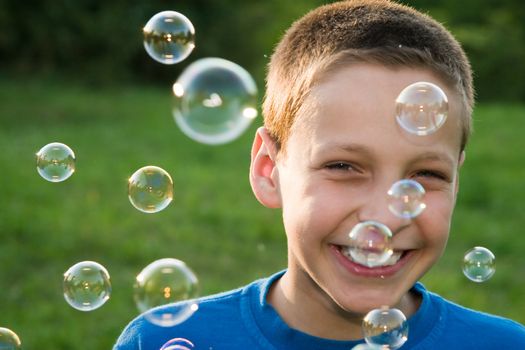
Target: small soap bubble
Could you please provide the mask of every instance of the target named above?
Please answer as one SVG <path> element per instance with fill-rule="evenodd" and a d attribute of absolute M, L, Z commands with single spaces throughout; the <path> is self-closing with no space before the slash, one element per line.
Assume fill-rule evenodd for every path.
<path fill-rule="evenodd" d="M 17 350 L 21 349 L 21 342 L 17 334 L 15 333 L 11 330 L 7 328 L 0 327 L 0 350 Z"/>
<path fill-rule="evenodd" d="M 128 180 L 128 198 L 133 206 L 140 211 L 147 213 L 155 213 L 163 210 L 169 205 L 173 198 L 173 182 L 171 177 L 164 169 L 154 166 L 146 166 L 137 170 Z"/>
<path fill-rule="evenodd" d="M 46 180 L 52 182 L 62 182 L 69 178 L 75 172 L 75 155 L 71 148 L 64 144 L 55 142 L 46 145 L 39 150 L 36 155 L 37 169 L 40 176 Z"/>
<path fill-rule="evenodd" d="M 190 341 L 184 338 L 174 338 L 167 342 L 162 346 L 160 350 L 190 350 L 194 348 L 194 344 Z"/>
<path fill-rule="evenodd" d="M 180 62 L 189 56 L 195 46 L 194 42 L 195 38 L 195 30 L 190 20 L 183 15 L 175 11 L 163 11 L 154 15 L 146 24 L 143 29 L 144 45 L 146 51 L 150 57 L 159 62 L 165 64 L 174 64 Z"/>
<path fill-rule="evenodd" d="M 98 263 L 91 261 L 84 261 L 76 264 L 71 267 L 64 273 L 63 288 L 64 296 L 69 305 L 78 310 L 83 311 L 91 311 L 100 307 L 109 299 L 111 292 L 110 276 L 106 268 Z"/>
<path fill-rule="evenodd" d="M 381 308 L 370 311 L 365 317 L 362 324 L 362 329 L 365 340 L 369 345 L 381 347 L 383 349 L 389 349 L 391 350 L 400 348 L 407 340 L 408 336 L 408 323 L 406 317 L 399 309 L 393 308 L 389 308 L 385 306 Z"/>
<path fill-rule="evenodd" d="M 448 113 L 448 100 L 446 95 L 441 88 L 434 84 L 427 82 L 416 82 L 403 89 L 396 100 L 396 118 L 399 125 L 405 130 L 410 133 L 418 135 L 428 135 L 433 133 L 439 129 L 446 121 Z"/>
<path fill-rule="evenodd" d="M 393 256 L 393 250 L 391 246 L 392 231 L 385 225 L 374 221 L 366 221 L 356 224 L 349 234 L 349 241 L 348 248 L 343 249 L 343 254 L 349 257 L 354 261 L 360 264 L 370 267 L 375 267 L 383 265 Z"/>
<path fill-rule="evenodd" d="M 166 258 L 155 261 L 144 268 L 136 278 L 136 282 L 134 288 L 134 295 L 136 304 L 140 312 L 144 313 L 145 317 L 152 323 L 164 327 L 170 327 L 182 323 L 198 310 L 198 305 L 190 299 L 197 298 L 198 292 L 198 282 L 197 278 L 190 268 L 182 261 L 170 258 Z M 188 300 L 188 302 L 175 306 L 156 308 L 158 306 Z"/>
<path fill-rule="evenodd" d="M 257 87 L 251 75 L 242 67 L 232 62 L 219 58 L 206 58 L 195 61 L 184 70 L 173 86 L 174 102 L 173 115 L 177 124 L 184 134 L 198 142 L 212 145 L 223 144 L 234 140 L 243 133 L 257 116 Z"/>
<path fill-rule="evenodd" d="M 471 281 L 480 283 L 488 280 L 494 275 L 495 271 L 495 256 L 489 249 L 482 247 L 474 247 L 465 253 L 463 261 L 463 272 L 466 277 Z"/>
<path fill-rule="evenodd" d="M 367 343 L 362 343 L 353 347 L 352 350 L 383 350 L 385 349 L 381 346 L 372 345 Z"/>
<path fill-rule="evenodd" d="M 417 217 L 426 208 L 426 204 L 423 201 L 425 193 L 424 187 L 416 181 L 408 179 L 403 179 L 394 183 L 388 192 L 388 207 L 393 214 L 401 218 L 410 219 Z"/>

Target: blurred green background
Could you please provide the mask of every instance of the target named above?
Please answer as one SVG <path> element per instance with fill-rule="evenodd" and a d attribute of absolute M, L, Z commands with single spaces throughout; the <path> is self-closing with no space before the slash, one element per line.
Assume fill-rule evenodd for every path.
<path fill-rule="evenodd" d="M 142 268 L 158 258 L 173 257 L 186 261 L 200 278 L 202 295 L 234 288 L 285 267 L 286 249 L 279 211 L 262 208 L 253 197 L 248 182 L 249 151 L 254 130 L 262 123 L 260 117 L 240 139 L 226 145 L 212 147 L 196 143 L 180 133 L 171 116 L 171 85 L 186 66 L 200 57 L 216 56 L 231 60 L 251 71 L 263 95 L 265 65 L 277 40 L 294 20 L 323 1 L 305 0 L 275 0 L 253 1 L 230 0 L 154 1 L 41 1 L 31 4 L 23 1 L 0 0 L 0 219 L 0 327 L 9 327 L 20 336 L 24 349 L 109 349 L 126 323 L 138 314 L 132 298 L 133 279 Z M 525 104 L 525 6 L 521 0 L 416 0 L 404 2 L 436 17 L 461 40 L 474 67 L 478 101 L 474 115 L 475 132 L 469 147 L 448 249 L 442 260 L 423 280 L 429 288 L 461 304 L 525 322 L 525 238 L 525 206 L 524 125 Z M 141 28 L 154 13 L 168 9 L 179 11 L 191 19 L 196 29 L 196 48 L 186 61 L 166 67 L 149 58 L 142 47 Z M 95 260 L 109 269 L 113 286 L 112 298 L 101 309 L 86 313 L 69 308 L 62 296 L 62 275 L 72 264 L 84 260 Z M 175 201 L 163 212 L 147 215 L 133 208 L 126 197 L 127 178 L 139 167 L 152 164 L 162 167 L 172 175 L 175 185 Z M 77 172 L 64 183 L 48 183 L 36 173 L 34 154 L 45 144 L 55 141 L 67 143 L 77 155 Z M 497 255 L 497 273 L 488 283 L 474 284 L 461 274 L 462 253 L 476 245 L 486 246 Z"/>

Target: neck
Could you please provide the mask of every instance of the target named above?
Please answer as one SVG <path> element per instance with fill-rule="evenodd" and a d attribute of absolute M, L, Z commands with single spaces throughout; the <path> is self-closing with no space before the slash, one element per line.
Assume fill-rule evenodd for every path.
<path fill-rule="evenodd" d="M 307 275 L 301 277 L 301 273 L 294 273 L 289 270 L 271 286 L 267 299 L 287 325 L 292 328 L 317 337 L 336 340 L 353 340 L 362 339 L 362 321 L 365 315 L 343 309 L 312 280 Z M 417 311 L 420 301 L 418 296 L 408 291 L 396 307 L 405 314 L 407 318 Z M 305 283 L 315 284 L 315 288 L 298 288 L 297 278 L 306 279 Z M 317 292 L 311 293 L 312 289 Z"/>

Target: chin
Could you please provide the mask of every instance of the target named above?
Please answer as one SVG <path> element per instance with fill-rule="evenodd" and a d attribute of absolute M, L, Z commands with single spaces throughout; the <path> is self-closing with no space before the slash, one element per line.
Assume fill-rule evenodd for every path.
<path fill-rule="evenodd" d="M 365 290 L 359 291 L 349 291 L 343 295 L 335 295 L 331 297 L 338 306 L 343 311 L 350 314 L 366 315 L 369 311 L 383 307 L 383 306 L 394 307 L 398 306 L 402 297 L 389 289 L 379 290 L 380 287 L 376 287 L 375 289 L 366 291 Z"/>

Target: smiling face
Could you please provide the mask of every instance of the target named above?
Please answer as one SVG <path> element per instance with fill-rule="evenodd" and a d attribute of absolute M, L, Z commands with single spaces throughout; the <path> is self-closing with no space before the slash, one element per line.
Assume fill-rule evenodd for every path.
<path fill-rule="evenodd" d="M 439 79 L 428 71 L 405 68 L 391 69 L 377 65 L 361 63 L 351 65 L 326 77 L 314 87 L 294 125 L 284 150 L 278 153 L 268 136 L 261 130 L 254 145 L 251 176 L 252 186 L 259 200 L 268 207 L 282 207 L 284 224 L 288 242 L 288 270 L 282 280 L 283 295 L 306 308 L 317 303 L 327 309 L 359 314 L 384 305 L 406 308 L 403 302 L 414 283 L 432 267 L 442 254 L 447 242 L 458 182 L 458 171 L 461 161 L 460 150 L 461 132 L 459 124 L 460 102 Z M 427 136 L 407 135 L 395 121 L 395 99 L 403 88 L 417 81 L 431 82 L 443 88 L 449 99 L 450 110 L 447 123 L 435 133 Z M 369 220 L 375 220 L 389 227 L 393 234 L 392 241 L 395 256 L 383 265 L 370 268 L 353 261 L 345 252 L 349 246 L 348 234 L 356 224 Z M 387 193 L 392 184 L 401 179 L 412 179 L 424 186 L 426 209 L 413 220 L 398 218 L 389 211 Z"/>

